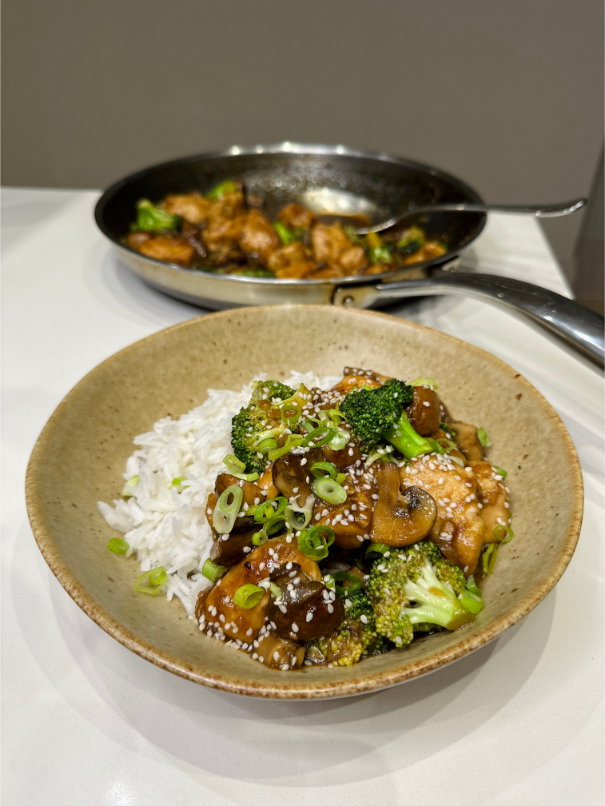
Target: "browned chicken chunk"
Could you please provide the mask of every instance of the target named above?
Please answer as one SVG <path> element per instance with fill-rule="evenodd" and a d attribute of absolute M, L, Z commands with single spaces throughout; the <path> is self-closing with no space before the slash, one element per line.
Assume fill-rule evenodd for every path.
<path fill-rule="evenodd" d="M 238 238 L 240 247 L 246 255 L 254 257 L 265 264 L 271 253 L 278 248 L 280 241 L 275 231 L 268 220 L 263 213 L 255 209 L 251 209 L 245 218 L 244 223 Z"/>
<path fill-rule="evenodd" d="M 181 216 L 185 221 L 198 226 L 206 221 L 212 203 L 197 192 L 193 192 L 188 194 L 172 194 L 165 197 L 162 205 L 170 214 Z"/>

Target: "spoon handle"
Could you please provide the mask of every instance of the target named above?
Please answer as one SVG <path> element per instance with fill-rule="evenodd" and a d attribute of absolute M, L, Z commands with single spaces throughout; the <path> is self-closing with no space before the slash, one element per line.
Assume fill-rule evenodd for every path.
<path fill-rule="evenodd" d="M 364 227 L 356 227 L 357 234 L 363 235 L 373 232 L 379 232 L 394 226 L 412 215 L 448 212 L 486 213 L 515 214 L 532 215 L 538 217 L 554 217 L 568 215 L 583 207 L 588 201 L 584 198 L 579 198 L 567 202 L 538 205 L 512 205 L 490 204 L 452 203 L 439 203 L 431 205 L 413 207 L 400 214 L 380 223 Z"/>
<path fill-rule="evenodd" d="M 489 274 L 453 273 L 440 273 L 430 278 L 372 285 L 342 286 L 335 290 L 332 304 L 365 308 L 406 298 L 429 295 L 450 295 L 455 294 L 472 297 L 506 308 L 509 312 L 521 314 L 558 337 L 599 367 L 603 369 L 605 356 L 604 339 L 604 317 L 572 300 L 548 290 L 523 281 Z"/>

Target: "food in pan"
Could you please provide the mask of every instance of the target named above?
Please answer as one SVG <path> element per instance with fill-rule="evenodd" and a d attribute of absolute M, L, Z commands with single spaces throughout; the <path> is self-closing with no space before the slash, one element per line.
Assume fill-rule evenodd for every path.
<path fill-rule="evenodd" d="M 382 236 L 375 233 L 364 236 L 357 235 L 353 224 L 344 224 L 334 216 L 317 218 L 308 210 L 292 202 L 280 210 L 275 221 L 271 221 L 263 210 L 263 199 L 248 193 L 242 181 L 225 181 L 204 196 L 196 192 L 166 195 L 157 205 L 146 199 L 139 200 L 135 219 L 123 241 L 128 247 L 148 257 L 192 269 L 199 269 L 216 273 L 280 279 L 322 279 L 356 275 L 371 275 L 427 261 L 445 254 L 447 249 L 441 242 L 429 239 L 424 230 L 417 226 Z"/>
<path fill-rule="evenodd" d="M 493 571 L 499 545 L 512 539 L 506 472 L 483 457 L 490 442 L 484 429 L 455 420 L 437 394 L 435 380 L 421 377 L 407 383 L 369 370 L 346 368 L 341 379 L 294 374 L 283 382 L 260 377 L 240 393 L 211 390 L 207 402 L 176 420 L 166 417 L 134 441 L 138 447 L 127 463 L 122 500 L 98 505 L 109 524 L 126 535 L 108 543 L 113 552 L 138 558 L 143 572 L 134 584 L 139 593 L 154 595 L 165 589 L 169 599 L 177 595 L 202 632 L 276 670 L 293 670 L 305 665 L 351 665 L 367 657 L 408 646 L 418 635 L 459 628 L 473 621 L 484 605 L 477 580 Z"/>

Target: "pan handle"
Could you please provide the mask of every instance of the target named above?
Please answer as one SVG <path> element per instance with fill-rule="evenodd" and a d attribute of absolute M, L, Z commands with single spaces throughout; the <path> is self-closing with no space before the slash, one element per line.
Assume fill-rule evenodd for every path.
<path fill-rule="evenodd" d="M 511 312 L 523 315 L 555 335 L 600 367 L 604 367 L 604 317 L 574 301 L 544 288 L 511 278 L 487 274 L 455 273 L 440 273 L 428 278 L 372 285 L 342 286 L 336 288 L 333 298 L 334 305 L 367 308 L 377 304 L 381 305 L 411 297 L 430 295 L 451 295 L 456 294 L 476 298 L 506 308 Z"/>

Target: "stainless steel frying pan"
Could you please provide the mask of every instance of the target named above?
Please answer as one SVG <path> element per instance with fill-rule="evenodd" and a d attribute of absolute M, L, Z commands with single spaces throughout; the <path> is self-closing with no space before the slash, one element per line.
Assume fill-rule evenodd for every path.
<path fill-rule="evenodd" d="M 205 192 L 218 183 L 229 178 L 243 179 L 249 192 L 262 196 L 269 216 L 293 200 L 317 213 L 340 214 L 364 213 L 375 223 L 414 207 L 445 203 L 484 203 L 480 196 L 464 182 L 435 168 L 387 155 L 355 151 L 342 146 L 283 144 L 246 148 L 234 147 L 225 152 L 198 155 L 154 166 L 127 177 L 106 190 L 95 208 L 95 218 L 100 230 L 109 238 L 121 259 L 147 283 L 166 294 L 206 308 L 219 309 L 248 305 L 285 304 L 342 304 L 363 307 L 379 307 L 409 296 L 449 293 L 475 295 L 522 312 L 572 345 L 597 364 L 603 365 L 603 318 L 565 298 L 529 284 L 507 279 L 506 294 L 502 287 L 503 279 L 479 274 L 457 276 L 454 272 L 460 252 L 471 244 L 482 231 L 486 221 L 485 214 L 427 213 L 406 220 L 406 225 L 420 223 L 426 232 L 448 245 L 447 255 L 415 266 L 368 277 L 350 277 L 320 280 L 284 280 L 221 275 L 183 268 L 148 258 L 126 247 L 121 241 L 134 217 L 136 201 L 144 197 L 156 202 L 168 193 Z"/>

